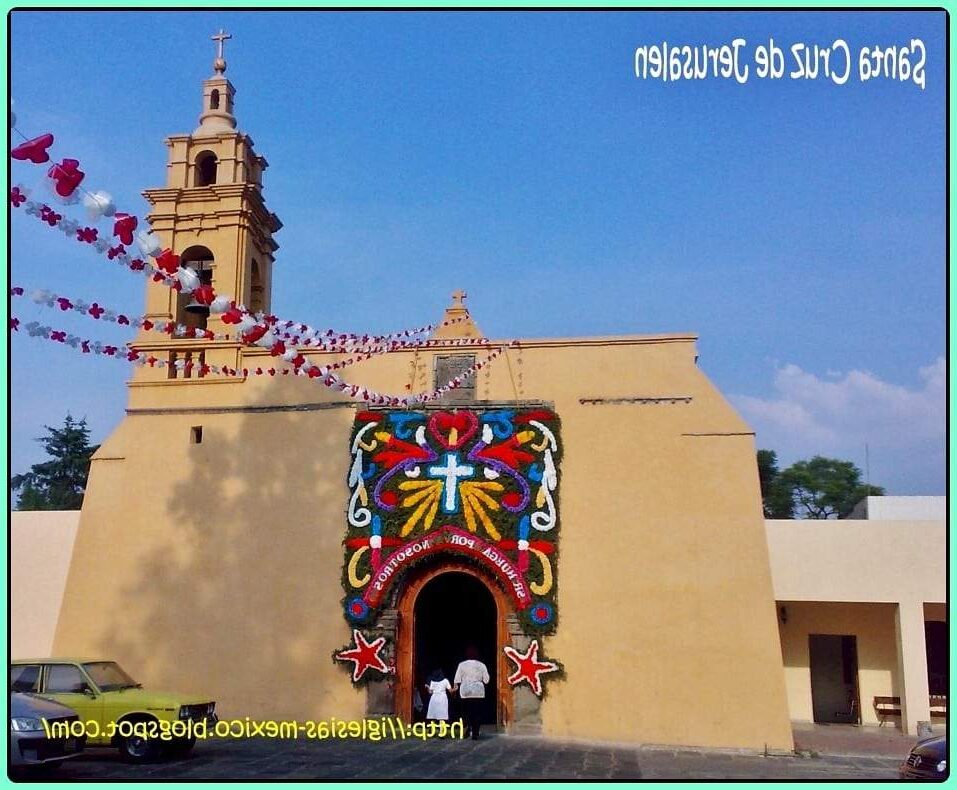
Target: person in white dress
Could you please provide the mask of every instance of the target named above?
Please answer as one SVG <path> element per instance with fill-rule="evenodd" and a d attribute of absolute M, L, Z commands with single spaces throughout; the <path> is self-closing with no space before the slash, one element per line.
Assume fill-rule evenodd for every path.
<path fill-rule="evenodd" d="M 486 665 L 478 659 L 478 650 L 473 646 L 469 646 L 465 652 L 466 658 L 458 665 L 454 678 L 453 691 L 458 691 L 462 702 L 465 719 L 466 734 L 476 741 L 479 737 L 479 732 L 484 705 L 485 691 L 485 685 L 491 681 Z"/>
<path fill-rule="evenodd" d="M 449 693 L 453 688 L 441 669 L 436 669 L 430 676 L 429 681 L 425 687 L 430 696 L 426 716 L 427 720 L 435 720 L 448 721 L 449 715 Z"/>

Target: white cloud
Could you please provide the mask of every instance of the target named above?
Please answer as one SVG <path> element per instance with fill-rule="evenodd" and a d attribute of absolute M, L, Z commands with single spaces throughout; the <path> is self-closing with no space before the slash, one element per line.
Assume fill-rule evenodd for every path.
<path fill-rule="evenodd" d="M 910 387 L 889 383 L 866 371 L 854 370 L 840 375 L 828 370 L 824 379 L 791 363 L 777 369 L 774 380 L 775 395 L 768 399 L 745 395 L 732 395 L 731 399 L 757 433 L 758 447 L 776 450 L 782 465 L 817 454 L 848 458 L 863 466 L 865 442 L 870 446 L 872 466 L 871 480 L 886 487 L 889 493 L 943 493 L 946 416 L 946 367 L 944 357 L 939 357 L 935 362 L 918 370 L 916 386 Z"/>

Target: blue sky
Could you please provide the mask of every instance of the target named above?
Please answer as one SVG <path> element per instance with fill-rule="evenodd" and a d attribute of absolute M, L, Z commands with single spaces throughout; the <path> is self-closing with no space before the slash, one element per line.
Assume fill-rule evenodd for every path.
<path fill-rule="evenodd" d="M 673 332 L 699 333 L 700 366 L 757 430 L 759 447 L 775 448 L 784 464 L 818 453 L 853 459 L 863 468 L 865 442 L 870 446 L 870 479 L 897 494 L 945 493 L 945 21 L 942 13 L 863 13 L 167 12 L 14 12 L 12 24 L 12 89 L 20 129 L 30 136 L 51 130 L 57 136 L 54 155 L 79 158 L 88 189 L 107 189 L 126 210 L 147 213 L 140 190 L 165 184 L 165 135 L 193 131 L 200 111 L 201 81 L 211 74 L 212 33 L 222 26 L 235 36 L 225 47 L 239 122 L 271 165 L 265 175 L 267 205 L 281 217 L 272 306 L 282 316 L 352 331 L 389 330 L 437 320 L 455 288 L 468 290 L 471 312 L 487 335 L 496 338 Z M 12 342 L 12 470 L 18 473 L 43 457 L 34 438 L 69 412 L 87 419 L 99 441 L 119 422 L 125 405 L 125 366 L 17 335 Z M 719 44 L 746 38 L 746 53 L 772 36 L 780 44 L 847 41 L 856 60 L 851 79 L 842 87 L 823 80 L 661 82 L 635 79 L 634 47 L 649 44 Z M 12 282 L 142 312 L 144 283 L 17 211 L 12 218 Z M 891 80 L 858 81 L 856 59 L 860 46 L 905 45 L 914 37 L 927 45 L 926 88 Z M 15 314 L 97 338 L 126 339 L 124 334 L 16 299 Z M 13 181 L 36 187 L 42 169 L 14 161 Z"/>

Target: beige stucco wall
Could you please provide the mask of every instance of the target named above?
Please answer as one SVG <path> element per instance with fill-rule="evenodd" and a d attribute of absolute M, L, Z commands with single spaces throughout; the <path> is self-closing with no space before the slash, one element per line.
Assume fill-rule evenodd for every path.
<path fill-rule="evenodd" d="M 215 695 L 223 717 L 358 717 L 364 710 L 364 695 L 342 681 L 330 653 L 350 638 L 339 606 L 343 495 L 348 456 L 343 447 L 352 416 L 350 408 L 298 413 L 128 416 L 100 449 L 94 461 L 56 644 L 57 651 L 115 657 L 144 685 Z M 189 444 L 190 426 L 203 424 L 203 444 Z"/>
<path fill-rule="evenodd" d="M 63 598 L 67 572 L 69 566 L 79 521 L 80 511 L 15 511 L 10 514 L 11 588 L 10 610 L 11 654 L 13 658 L 45 657 L 51 655 L 55 629 Z"/>
<path fill-rule="evenodd" d="M 558 632 L 545 640 L 546 653 L 564 662 L 568 679 L 551 684 L 542 712 L 545 733 L 658 743 L 789 749 L 791 738 L 751 433 L 696 366 L 692 336 L 524 343 L 481 373 L 476 395 L 483 400 L 549 400 L 563 421 Z M 349 717 L 363 714 L 366 697 L 330 659 L 332 651 L 349 641 L 340 587 L 351 403 L 329 404 L 328 392 L 314 381 L 289 377 L 224 383 L 167 381 L 146 369 L 130 390 L 131 412 L 96 454 L 56 641 L 56 650 L 115 656 L 145 683 L 214 693 L 224 715 Z M 389 392 L 418 391 L 431 382 L 433 352 L 403 352 L 376 358 L 347 370 L 350 378 Z M 692 402 L 582 404 L 580 399 L 688 396 Z M 276 364 L 267 354 L 244 352 L 244 365 Z M 203 444 L 189 444 L 189 428 L 203 425 Z"/>
<path fill-rule="evenodd" d="M 943 563 L 927 566 L 927 559 L 944 544 L 945 527 L 942 522 L 766 522 L 777 605 L 787 607 L 787 624 L 778 620 L 789 714 L 794 721 L 812 720 L 808 643 L 809 634 L 855 634 L 857 638 L 863 724 L 878 723 L 870 701 L 875 696 L 900 695 L 895 628 L 895 609 L 902 590 L 912 595 L 942 596 L 946 578 Z M 79 514 L 75 513 L 12 513 L 12 585 L 11 619 L 13 657 L 49 654 Z M 221 443 L 226 437 L 209 428 L 209 417 L 184 416 L 170 432 L 181 440 L 193 423 L 206 421 L 206 442 Z M 836 551 L 861 558 L 861 563 L 843 567 L 838 575 L 826 564 Z M 945 603 L 929 601 L 922 604 L 925 619 L 946 621 Z M 873 574 L 865 569 L 893 559 L 903 560 L 896 573 Z M 208 655 L 197 657 L 200 665 L 213 667 L 221 635 L 214 632 Z M 338 611 L 333 610 L 324 623 L 336 631 L 342 627 Z M 315 589 L 314 595 L 339 595 L 338 584 Z M 146 652 L 132 652 L 123 658 L 138 668 Z M 203 462 L 207 446 L 192 446 L 189 451 Z M 550 715 L 552 702 L 562 693 L 556 683 L 545 710 Z M 563 548 L 562 582 L 564 586 L 567 549 Z M 335 563 L 342 559 L 336 544 L 331 552 Z M 303 638 L 298 649 L 307 653 L 311 645 Z M 569 597 L 562 597 L 564 625 Z M 190 668 L 177 683 L 203 668 Z M 257 672 L 255 653 L 249 654 L 253 672 Z M 312 618 L 330 613 L 318 606 Z M 567 547 L 566 538 L 574 532 L 564 531 L 561 544 Z M 560 642 L 563 628 L 548 647 Z M 928 545 L 929 554 L 913 548 Z M 159 612 L 162 608 L 162 598 L 153 604 Z M 872 603 L 853 602 L 870 596 Z M 564 519 L 571 518 L 562 501 Z M 914 541 L 915 530 L 920 530 L 921 540 Z M 853 601 L 831 598 L 842 594 Z M 344 705 L 342 697 L 330 704 Z M 347 705 L 357 701 L 346 695 Z M 616 712 L 612 719 L 622 726 Z M 103 475 L 111 462 L 103 463 Z M 808 600 L 795 600 L 801 594 Z"/>
<path fill-rule="evenodd" d="M 857 602 L 946 601 L 946 526 L 944 520 L 814 520 L 796 521 L 768 520 L 767 535 L 775 597 L 779 600 L 840 601 Z"/>

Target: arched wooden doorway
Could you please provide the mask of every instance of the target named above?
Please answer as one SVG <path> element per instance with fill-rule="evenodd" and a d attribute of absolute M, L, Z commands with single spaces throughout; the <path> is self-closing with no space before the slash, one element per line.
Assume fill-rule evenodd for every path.
<path fill-rule="evenodd" d="M 459 560 L 443 559 L 416 572 L 407 579 L 397 601 L 398 621 L 396 644 L 396 666 L 395 711 L 406 722 L 412 722 L 412 698 L 416 667 L 415 629 L 416 604 L 422 592 L 430 582 L 445 574 L 465 574 L 480 582 L 495 600 L 495 666 L 489 666 L 489 672 L 495 674 L 496 699 L 495 703 L 497 726 L 506 727 L 513 720 L 511 688 L 507 682 L 508 670 L 502 648 L 506 643 L 510 645 L 507 618 L 513 609 L 506 595 L 492 579 L 475 567 Z"/>

